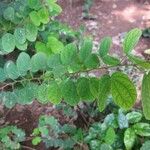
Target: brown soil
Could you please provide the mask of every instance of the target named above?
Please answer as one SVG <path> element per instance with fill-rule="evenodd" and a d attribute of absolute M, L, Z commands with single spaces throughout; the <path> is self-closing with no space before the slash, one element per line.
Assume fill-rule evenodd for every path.
<path fill-rule="evenodd" d="M 122 33 L 126 32 L 131 29 L 137 27 L 142 29 L 149 25 L 150 13 L 150 5 L 146 2 L 139 2 L 139 0 L 95 0 L 90 12 L 97 19 L 93 20 L 82 20 L 82 12 L 83 0 L 58 0 L 63 9 L 63 14 L 58 18 L 63 22 L 68 24 L 76 29 L 81 25 L 84 25 L 87 29 L 87 34 L 92 35 L 96 44 L 99 42 L 102 37 L 107 36 L 112 36 L 114 45 L 112 49 L 112 53 L 117 53 L 118 55 L 122 55 L 121 48 L 119 45 L 121 41 L 120 36 L 122 36 Z M 11 124 L 15 124 L 19 127 L 23 128 L 26 132 L 28 137 L 30 136 L 33 128 L 37 126 L 38 119 L 39 115 L 44 114 L 53 115 L 60 120 L 62 124 L 68 121 L 68 118 L 64 118 L 61 112 L 56 111 L 52 105 L 48 105 L 44 106 L 36 102 L 35 101 L 32 105 L 28 106 L 17 106 L 7 114 L 5 122 L 6 121 Z M 149 39 L 142 39 L 136 48 L 136 52 L 141 52 L 150 47 Z M 36 150 L 47 150 L 43 145 L 39 145 L 41 146 L 35 147 Z M 24 145 L 31 146 L 31 142 L 28 141 L 22 144 Z M 4 110 L 3 114 L 6 114 L 8 110 Z"/>

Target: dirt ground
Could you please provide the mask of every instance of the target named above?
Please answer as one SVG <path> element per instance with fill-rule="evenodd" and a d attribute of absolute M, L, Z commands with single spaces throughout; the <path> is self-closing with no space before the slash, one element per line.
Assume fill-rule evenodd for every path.
<path fill-rule="evenodd" d="M 146 27 L 150 26 L 150 1 L 144 2 L 141 0 L 94 0 L 94 3 L 91 9 L 90 14 L 97 18 L 94 20 L 83 20 L 82 17 L 83 0 L 59 0 L 59 4 L 63 7 L 63 12 L 59 18 L 63 22 L 68 24 L 72 27 L 76 29 L 81 25 L 85 26 L 87 29 L 87 34 L 92 35 L 96 46 L 100 40 L 100 39 L 106 36 L 112 36 L 114 45 L 112 49 L 111 53 L 117 53 L 118 55 L 122 55 L 122 51 L 120 45 L 123 34 L 133 28 L 137 27 L 143 29 Z M 8 123 L 15 124 L 25 130 L 29 137 L 33 128 L 36 127 L 39 114 L 43 114 L 54 115 L 63 123 L 64 118 L 61 112 L 57 112 L 53 106 L 49 105 L 43 106 L 36 102 L 35 101 L 32 105 L 28 106 L 18 106 L 12 110 L 7 113 L 6 120 Z M 145 50 L 145 49 L 150 48 L 150 39 L 146 39 L 142 38 L 136 49 L 137 54 L 139 54 Z M 42 144 L 39 148 L 35 147 L 35 149 L 40 150 L 46 150 Z M 26 141 L 28 142 L 22 143 L 27 146 L 31 146 L 31 141 Z M 0 108 L 0 112 L 5 114 L 9 110 L 4 110 Z"/>
<path fill-rule="evenodd" d="M 114 53 L 121 54 L 121 50 L 120 45 L 121 39 L 125 32 L 126 32 L 136 27 L 143 29 L 146 27 L 150 27 L 150 0 L 97 0 L 93 0 L 93 5 L 90 11 L 90 14 L 94 16 L 97 19 L 93 20 L 83 20 L 82 17 L 83 4 L 84 0 L 75 0 L 71 2 L 71 0 L 59 0 L 59 2 L 63 9 L 63 13 L 61 14 L 60 18 L 63 22 L 68 24 L 76 29 L 81 25 L 85 26 L 88 34 L 93 36 L 94 37 L 95 45 L 96 43 L 97 45 L 101 38 L 105 37 L 106 36 L 111 36 L 113 39 L 114 47 L 113 45 L 112 52 Z M 149 47 L 150 47 L 150 41 L 146 39 L 142 39 L 139 44 L 136 48 L 137 52 L 141 52 Z"/>

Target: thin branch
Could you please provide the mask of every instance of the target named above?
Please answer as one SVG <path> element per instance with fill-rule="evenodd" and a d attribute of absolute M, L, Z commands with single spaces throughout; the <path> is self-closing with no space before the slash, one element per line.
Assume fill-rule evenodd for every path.
<path fill-rule="evenodd" d="M 29 150 L 36 150 L 36 149 L 29 147 L 30 146 L 21 145 L 22 148 Z"/>
<path fill-rule="evenodd" d="M 132 64 L 118 64 L 120 65 L 112 66 L 103 66 L 99 68 L 91 69 L 82 70 L 72 73 L 66 73 L 66 75 L 72 75 L 73 76 L 78 75 L 82 73 L 88 73 L 94 71 L 99 71 L 104 69 L 107 70 L 113 68 L 127 66 L 132 66 L 136 67 L 138 65 Z M 0 88 L 0 90 L 4 90 L 5 88 L 11 86 L 12 88 L 15 84 L 20 83 L 27 81 L 31 81 L 38 80 L 36 81 L 42 80 L 46 78 L 50 79 L 49 78 L 52 76 L 48 76 L 43 78 L 43 75 L 39 76 L 41 77 L 33 77 L 29 79 L 30 78 L 25 78 L 11 82 L 5 84 L 5 85 Z"/>

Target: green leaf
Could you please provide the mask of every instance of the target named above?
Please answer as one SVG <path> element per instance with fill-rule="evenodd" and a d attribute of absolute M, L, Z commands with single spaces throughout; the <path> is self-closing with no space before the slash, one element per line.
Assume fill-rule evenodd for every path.
<path fill-rule="evenodd" d="M 90 69 L 93 68 L 93 69 L 99 67 L 100 63 L 98 56 L 95 54 L 91 54 L 85 59 L 84 63 L 86 67 Z"/>
<path fill-rule="evenodd" d="M 90 55 L 92 51 L 93 43 L 91 39 L 89 38 L 88 38 L 84 39 L 84 40 L 79 51 L 79 58 L 82 60 L 80 61 L 85 61 L 86 58 Z"/>
<path fill-rule="evenodd" d="M 115 66 L 119 64 L 120 64 L 120 60 L 114 57 L 107 55 L 102 58 L 102 59 L 104 63 L 108 65 Z"/>
<path fill-rule="evenodd" d="M 38 14 L 38 12 L 34 11 L 32 11 L 29 15 L 31 20 L 35 26 L 40 26 L 41 22 L 40 24 L 40 18 Z"/>
<path fill-rule="evenodd" d="M 144 68 L 145 69 L 150 69 L 150 62 L 141 58 L 137 56 L 131 55 L 132 54 L 128 55 L 128 57 L 130 60 L 132 62 L 140 67 Z"/>
<path fill-rule="evenodd" d="M 95 99 L 97 99 L 99 94 L 99 79 L 95 77 L 93 77 L 89 79 L 90 89 L 91 92 Z"/>
<path fill-rule="evenodd" d="M 133 147 L 136 139 L 136 135 L 133 129 L 129 128 L 125 131 L 124 136 L 124 143 L 127 150 L 132 150 Z"/>
<path fill-rule="evenodd" d="M 6 74 L 3 68 L 0 68 L 0 83 L 1 83 L 5 81 L 7 77 L 6 78 Z"/>
<path fill-rule="evenodd" d="M 68 80 L 64 82 L 61 86 L 61 90 L 64 101 L 68 103 L 68 104 L 72 106 L 77 105 L 80 99 L 77 93 L 76 86 L 74 82 L 70 79 L 68 79 Z"/>
<path fill-rule="evenodd" d="M 28 0 L 28 6 L 32 9 L 39 10 L 41 8 L 41 4 L 40 0 Z"/>
<path fill-rule="evenodd" d="M 60 6 L 56 4 L 56 1 L 48 0 L 47 1 L 50 12 L 51 15 L 54 16 L 55 16 L 61 13 L 62 11 L 61 7 Z"/>
<path fill-rule="evenodd" d="M 110 49 L 112 44 L 112 40 L 111 37 L 106 37 L 102 39 L 100 44 L 99 53 L 102 58 L 107 55 Z"/>
<path fill-rule="evenodd" d="M 54 54 L 50 56 L 49 57 L 47 63 L 48 67 L 50 68 L 54 68 L 60 65 L 61 65 L 60 55 L 58 54 Z"/>
<path fill-rule="evenodd" d="M 75 44 L 71 43 L 71 44 L 66 45 L 64 49 L 61 53 L 61 60 L 64 65 L 67 65 L 71 63 L 75 58 L 77 52 L 77 48 Z"/>
<path fill-rule="evenodd" d="M 16 28 L 14 32 L 15 40 L 18 42 L 16 43 L 23 44 L 26 42 L 26 33 L 24 28 Z"/>
<path fill-rule="evenodd" d="M 145 142 L 144 143 L 140 149 L 141 150 L 149 150 L 150 148 L 150 140 L 149 140 Z"/>
<path fill-rule="evenodd" d="M 16 62 L 17 68 L 21 76 L 25 76 L 27 73 L 27 72 L 30 68 L 30 57 L 27 53 L 23 52 L 21 53 L 20 53 L 18 57 Z"/>
<path fill-rule="evenodd" d="M 142 117 L 142 114 L 139 112 L 132 111 L 132 112 L 126 114 L 126 118 L 127 118 L 129 123 L 136 123 L 140 121 L 141 121 Z"/>
<path fill-rule="evenodd" d="M 49 36 L 48 38 L 48 42 L 46 46 L 47 46 L 48 50 L 49 49 L 54 53 L 60 53 L 64 48 L 64 46 L 62 42 L 61 42 L 56 38 L 52 36 Z"/>
<path fill-rule="evenodd" d="M 46 47 L 46 44 L 41 42 L 37 41 L 35 45 L 36 52 L 42 52 L 49 56 L 51 54 L 51 50 Z"/>
<path fill-rule="evenodd" d="M 16 80 L 19 76 L 19 73 L 15 64 L 13 61 L 8 61 L 5 65 L 4 67 L 7 77 L 14 80 L 15 78 Z"/>
<path fill-rule="evenodd" d="M 30 23 L 29 25 L 28 23 L 25 27 L 26 32 L 26 36 L 27 40 L 31 41 L 29 42 L 34 42 L 36 40 L 38 32 L 38 30 L 36 26 Z"/>
<path fill-rule="evenodd" d="M 4 105 L 8 108 L 10 108 L 14 107 L 17 102 L 17 100 L 16 96 L 14 92 L 5 92 L 2 98 L 3 102 Z"/>
<path fill-rule="evenodd" d="M 47 94 L 48 90 L 47 89 L 48 85 L 43 83 L 44 84 L 41 84 L 38 88 L 37 96 L 37 100 L 41 103 L 44 104 L 48 103 L 49 99 L 48 98 L 48 92 Z"/>
<path fill-rule="evenodd" d="M 65 66 L 61 65 L 57 65 L 57 66 L 53 68 L 52 72 L 53 72 L 55 78 L 59 78 L 62 77 L 66 72 L 67 74 L 67 68 Z"/>
<path fill-rule="evenodd" d="M 45 54 L 41 52 L 38 53 L 32 56 L 31 61 L 31 70 L 32 72 L 36 72 L 40 70 L 45 70 L 47 66 L 47 58 L 46 54 Z"/>
<path fill-rule="evenodd" d="M 102 144 L 101 143 L 100 150 L 113 150 L 112 147 L 108 144 L 104 144 L 106 143 Z"/>
<path fill-rule="evenodd" d="M 47 8 L 44 7 L 42 8 L 38 11 L 38 15 L 41 23 L 46 24 L 49 22 L 49 13 L 47 9 Z"/>
<path fill-rule="evenodd" d="M 111 87 L 111 83 L 110 76 L 108 75 L 103 75 L 99 81 L 99 89 L 98 94 L 99 92 L 98 97 L 98 107 L 100 112 L 101 112 L 105 109 L 108 96 L 109 96 Z"/>
<path fill-rule="evenodd" d="M 136 93 L 136 89 L 134 85 L 131 81 L 126 74 L 119 72 L 115 72 L 117 73 L 113 73 L 111 77 L 111 90 L 113 98 L 115 103 L 124 109 L 128 109 L 132 108 L 136 100 L 137 95 Z"/>
<path fill-rule="evenodd" d="M 33 145 L 37 145 L 42 141 L 41 137 L 38 136 L 32 139 L 32 143 Z"/>
<path fill-rule="evenodd" d="M 15 48 L 15 40 L 14 35 L 10 34 L 11 33 L 7 33 L 3 35 L 2 38 L 2 47 L 4 51 L 8 53 L 12 52 Z"/>
<path fill-rule="evenodd" d="M 11 21 L 14 19 L 15 15 L 15 11 L 13 7 L 7 7 L 4 11 L 3 16 L 6 20 Z"/>
<path fill-rule="evenodd" d="M 124 113 L 123 113 L 121 109 L 119 109 L 118 114 L 118 124 L 120 129 L 128 128 L 129 126 L 129 124 L 127 118 Z"/>
<path fill-rule="evenodd" d="M 26 42 L 23 44 L 21 44 L 16 41 L 16 46 L 19 50 L 23 51 L 27 50 L 28 43 Z"/>
<path fill-rule="evenodd" d="M 38 85 L 34 83 L 30 82 L 28 83 L 24 86 L 24 87 L 20 89 L 16 89 L 15 92 L 17 96 L 17 101 L 18 103 L 23 105 L 27 104 L 31 104 L 36 97 L 37 99 L 37 94 L 38 90 L 36 89 L 38 89 Z"/>
<path fill-rule="evenodd" d="M 144 137 L 150 136 L 150 124 L 146 123 L 138 123 L 134 125 L 133 128 L 136 134 L 142 136 L 146 136 Z"/>
<path fill-rule="evenodd" d="M 125 37 L 123 44 L 123 49 L 126 54 L 130 53 L 134 48 L 138 42 L 142 34 L 142 31 L 140 29 L 136 28 L 134 30 L 133 28 L 130 32 L 129 31 Z"/>
<path fill-rule="evenodd" d="M 110 129 L 109 127 L 106 133 L 105 138 L 104 138 L 106 143 L 111 145 L 112 144 L 115 142 L 116 135 L 114 130 L 111 126 Z"/>
<path fill-rule="evenodd" d="M 149 73 L 144 75 L 142 83 L 142 102 L 143 112 L 146 119 L 150 120 L 150 104 L 149 106 L 150 102 L 150 71 Z"/>
<path fill-rule="evenodd" d="M 59 104 L 61 101 L 62 100 L 60 87 L 58 85 L 55 81 L 54 82 L 50 82 L 47 88 L 47 96 L 49 101 L 54 104 Z"/>
<path fill-rule="evenodd" d="M 85 78 L 86 77 L 82 77 L 78 79 L 77 82 L 77 92 L 81 99 L 84 100 L 88 101 L 92 101 L 94 98 L 90 90 L 90 88 L 89 79 Z"/>

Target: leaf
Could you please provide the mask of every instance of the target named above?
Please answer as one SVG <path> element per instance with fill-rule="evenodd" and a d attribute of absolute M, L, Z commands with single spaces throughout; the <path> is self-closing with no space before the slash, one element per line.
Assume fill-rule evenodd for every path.
<path fill-rule="evenodd" d="M 82 60 L 80 61 L 85 61 L 86 58 L 90 55 L 92 51 L 93 43 L 91 39 L 89 38 L 88 38 L 84 39 L 84 40 L 79 51 L 79 58 Z"/>
<path fill-rule="evenodd" d="M 123 49 L 126 54 L 130 53 L 134 48 L 138 42 L 142 34 L 142 31 L 140 29 L 136 28 L 134 30 L 133 28 L 130 32 L 129 31 L 125 37 L 123 44 Z"/>
<path fill-rule="evenodd" d="M 60 53 L 64 48 L 64 46 L 62 42 L 61 42 L 56 38 L 52 36 L 49 36 L 48 38 L 48 42 L 46 46 L 47 46 L 48 50 L 49 49 L 54 53 Z"/>
<path fill-rule="evenodd" d="M 94 68 L 92 69 L 99 67 L 100 63 L 98 56 L 95 54 L 91 54 L 85 59 L 84 63 L 87 68 L 91 69 Z"/>
<path fill-rule="evenodd" d="M 104 138 L 106 143 L 112 145 L 114 143 L 116 136 L 114 129 L 112 127 L 108 128 L 108 129 L 106 133 L 105 138 Z"/>
<path fill-rule="evenodd" d="M 48 92 L 47 94 L 48 90 L 47 89 L 48 85 L 44 83 L 42 84 L 38 87 L 37 95 L 37 99 L 40 103 L 44 104 L 48 103 L 49 99 L 48 98 Z"/>
<path fill-rule="evenodd" d="M 91 92 L 95 99 L 97 99 L 99 94 L 99 79 L 95 77 L 93 77 L 89 79 L 90 89 Z"/>
<path fill-rule="evenodd" d="M 41 137 L 38 136 L 32 139 L 32 143 L 33 145 L 37 145 L 42 141 Z"/>
<path fill-rule="evenodd" d="M 141 150 L 149 150 L 150 148 L 150 141 L 149 140 L 145 142 L 144 143 L 140 149 Z"/>
<path fill-rule="evenodd" d="M 47 97 L 50 102 L 54 104 L 55 104 L 55 105 L 60 103 L 62 99 L 61 94 L 61 90 L 57 83 L 54 81 L 55 82 L 50 82 L 47 88 Z"/>
<path fill-rule="evenodd" d="M 26 33 L 24 28 L 16 28 L 14 32 L 14 36 L 16 41 L 18 42 L 16 43 L 23 44 L 26 42 Z"/>
<path fill-rule="evenodd" d="M 127 119 L 125 115 L 122 111 L 123 110 L 119 109 L 118 114 L 118 124 L 120 129 L 128 128 L 129 126 L 128 120 Z"/>
<path fill-rule="evenodd" d="M 23 51 L 27 50 L 28 43 L 26 42 L 23 44 L 21 44 L 16 41 L 16 46 L 19 50 Z"/>
<path fill-rule="evenodd" d="M 132 112 L 126 114 L 126 118 L 127 118 L 129 123 L 136 123 L 140 121 L 141 121 L 142 117 L 142 114 L 139 112 L 132 111 Z"/>
<path fill-rule="evenodd" d="M 26 75 L 28 70 L 30 69 L 30 57 L 27 53 L 23 52 L 21 53 L 20 53 L 17 59 L 16 63 L 18 71 L 19 72 L 21 76 L 25 76 Z"/>
<path fill-rule="evenodd" d="M 47 63 L 48 67 L 50 68 L 54 68 L 60 65 L 61 65 L 60 55 L 58 54 L 54 54 L 50 56 L 49 57 Z"/>
<path fill-rule="evenodd" d="M 0 68 L 0 83 L 1 83 L 5 81 L 7 77 L 6 78 L 6 74 L 3 68 Z"/>
<path fill-rule="evenodd" d="M 42 8 L 38 11 L 38 15 L 41 23 L 46 24 L 49 22 L 49 13 L 47 9 L 47 8 L 44 7 Z"/>
<path fill-rule="evenodd" d="M 36 97 L 37 99 L 38 85 L 35 83 L 30 82 L 25 85 L 24 86 L 24 87 L 20 89 L 16 89 L 15 92 L 15 93 L 17 96 L 17 101 L 18 103 L 23 105 L 27 104 L 31 104 Z"/>
<path fill-rule="evenodd" d="M 107 55 L 110 49 L 112 44 L 112 40 L 111 37 L 106 37 L 102 39 L 101 42 L 99 49 L 99 54 L 102 58 Z"/>
<path fill-rule="evenodd" d="M 80 100 L 79 95 L 78 97 L 76 86 L 74 82 L 70 79 L 68 79 L 68 80 L 64 82 L 61 86 L 61 90 L 62 94 L 63 97 L 65 102 L 70 105 L 73 106 L 77 105 Z"/>
<path fill-rule="evenodd" d="M 124 109 L 128 109 L 132 108 L 132 107 L 134 104 L 136 100 L 137 95 L 136 93 L 136 89 L 134 85 L 131 81 L 126 74 L 119 72 L 115 72 L 117 73 L 113 73 L 111 77 L 111 90 L 113 98 L 115 103 Z"/>
<path fill-rule="evenodd" d="M 127 150 L 132 150 L 133 147 L 136 139 L 136 135 L 133 129 L 131 128 L 129 128 L 125 131 L 124 136 L 124 143 Z"/>
<path fill-rule="evenodd" d="M 19 73 L 15 64 L 13 61 L 9 61 L 5 64 L 4 69 L 8 78 L 15 80 L 16 79 L 19 77 Z"/>
<path fill-rule="evenodd" d="M 102 58 L 102 59 L 104 63 L 108 65 L 115 66 L 119 64 L 120 64 L 120 60 L 115 57 L 114 57 L 107 55 Z"/>
<path fill-rule="evenodd" d="M 30 23 L 29 25 L 28 23 L 25 27 L 26 32 L 26 36 L 27 40 L 31 41 L 29 42 L 34 42 L 36 40 L 38 32 L 38 30 L 36 26 Z"/>
<path fill-rule="evenodd" d="M 77 48 L 75 44 L 71 43 L 71 44 L 66 45 L 64 49 L 61 53 L 61 60 L 64 65 L 67 65 L 71 63 L 75 58 L 77 52 Z"/>
<path fill-rule="evenodd" d="M 47 1 L 50 12 L 51 15 L 54 16 L 55 16 L 61 13 L 62 11 L 61 7 L 60 6 L 56 4 L 56 1 L 48 0 Z"/>
<path fill-rule="evenodd" d="M 2 38 L 2 47 L 4 51 L 8 53 L 12 52 L 15 48 L 15 39 L 13 35 L 9 33 L 7 33 L 3 35 Z"/>
<path fill-rule="evenodd" d="M 4 11 L 3 16 L 6 20 L 11 21 L 15 18 L 15 11 L 13 7 L 7 7 Z"/>
<path fill-rule="evenodd" d="M 28 0 L 28 6 L 32 9 L 39 10 L 41 8 L 41 4 L 40 0 Z"/>
<path fill-rule="evenodd" d="M 108 144 L 104 144 L 106 143 L 102 144 L 101 143 L 100 150 L 113 150 L 112 147 Z"/>
<path fill-rule="evenodd" d="M 82 77 L 78 79 L 77 82 L 77 92 L 81 99 L 84 100 L 88 101 L 92 101 L 94 97 L 93 96 L 90 90 L 90 88 L 89 79 L 85 78 L 86 77 Z"/>
<path fill-rule="evenodd" d="M 37 53 L 36 54 L 32 56 L 31 61 L 31 70 L 32 72 L 36 72 L 40 70 L 45 70 L 47 66 L 47 58 L 46 54 L 45 54 L 41 52 Z"/>
<path fill-rule="evenodd" d="M 142 102 L 143 112 L 146 119 L 150 120 L 150 104 L 149 106 L 150 102 L 150 71 L 149 73 L 144 75 L 142 83 L 142 95 L 141 93 L 142 97 Z"/>
<path fill-rule="evenodd" d="M 41 42 L 37 41 L 35 45 L 36 52 L 42 52 L 49 56 L 52 52 L 51 51 L 51 50 L 46 47 L 46 44 Z"/>
<path fill-rule="evenodd" d="M 3 104 L 8 108 L 10 108 L 14 107 L 17 102 L 16 100 L 17 100 L 16 96 L 14 92 L 5 92 L 2 99 L 3 100 Z"/>
<path fill-rule="evenodd" d="M 135 123 L 137 124 L 133 125 L 133 128 L 136 134 L 142 136 L 146 136 L 144 137 L 150 136 L 150 124 L 146 123 L 143 123 L 139 122 L 141 123 Z"/>
<path fill-rule="evenodd" d="M 67 74 L 67 70 L 66 67 L 62 65 L 57 65 L 59 66 L 54 67 L 52 71 L 54 75 L 55 78 L 59 78 L 62 77 L 66 72 Z"/>
<path fill-rule="evenodd" d="M 131 55 L 132 54 L 128 55 L 128 57 L 130 60 L 132 62 L 140 67 L 144 68 L 145 69 L 150 69 L 150 62 L 141 58 L 137 56 Z"/>
<path fill-rule="evenodd" d="M 108 97 L 110 93 L 111 85 L 111 80 L 109 79 L 111 79 L 109 75 L 104 75 L 100 78 L 99 83 L 99 89 L 98 94 L 99 92 L 98 97 L 98 107 L 100 112 L 101 112 L 105 109 L 106 105 L 106 102 Z"/>
<path fill-rule="evenodd" d="M 40 26 L 41 22 L 40 24 L 40 18 L 38 14 L 38 12 L 34 11 L 32 11 L 29 15 L 31 20 L 35 26 Z"/>

